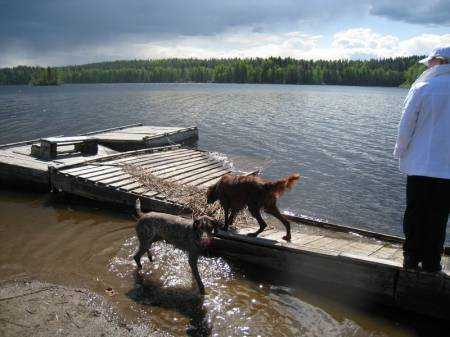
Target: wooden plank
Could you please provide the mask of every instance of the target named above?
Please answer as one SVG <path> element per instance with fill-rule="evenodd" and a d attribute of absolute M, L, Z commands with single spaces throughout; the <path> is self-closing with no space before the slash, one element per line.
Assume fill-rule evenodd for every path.
<path fill-rule="evenodd" d="M 120 167 L 100 166 L 96 167 L 99 169 L 95 170 L 90 170 L 87 174 L 85 171 L 79 172 L 75 172 L 74 176 L 81 178 L 91 178 L 102 175 L 115 172 L 118 171 L 122 171 L 123 169 L 124 168 Z"/>
<path fill-rule="evenodd" d="M 158 176 L 162 178 L 169 179 L 169 177 L 171 181 L 178 181 L 179 177 L 182 176 L 186 177 L 187 180 L 189 176 L 192 180 L 192 177 L 205 171 L 209 171 L 217 168 L 221 168 L 221 164 L 209 161 L 203 161 L 196 163 L 196 165 L 192 165 L 186 166 L 180 169 L 176 170 L 163 174 L 158 173 Z"/>
<path fill-rule="evenodd" d="M 88 169 L 94 170 L 98 168 L 100 166 L 93 164 L 94 165 L 87 164 L 87 165 L 75 167 L 70 169 L 64 170 L 58 170 L 62 173 L 67 174 L 72 174 L 78 172 L 80 172 L 86 170 L 90 170 Z"/>
<path fill-rule="evenodd" d="M 158 163 L 157 165 L 146 165 L 140 166 L 141 168 L 148 169 L 153 173 L 160 172 L 170 168 L 177 168 L 184 165 L 192 163 L 197 163 L 197 162 L 206 160 L 206 158 L 203 154 L 199 154 L 197 155 L 191 156 L 165 162 Z"/>
<path fill-rule="evenodd" d="M 93 139 L 92 137 L 82 136 L 78 136 L 64 137 L 58 136 L 60 137 L 55 137 L 41 138 L 41 141 L 45 141 L 53 143 L 62 143 L 71 142 L 69 143 L 75 142 L 79 142 Z"/>
<path fill-rule="evenodd" d="M 191 182 L 196 181 L 202 178 L 220 171 L 224 170 L 224 169 L 221 163 L 216 163 L 214 164 L 204 165 L 196 170 L 195 171 L 187 172 L 184 174 L 177 175 L 171 178 L 172 181 L 175 181 L 180 184 L 188 184 Z M 181 176 L 183 179 L 179 180 Z"/>
<path fill-rule="evenodd" d="M 117 171 L 107 173 L 85 179 L 93 182 L 98 182 L 105 183 L 105 181 L 107 181 L 106 183 L 112 179 L 125 174 L 130 175 L 124 171 L 122 169 Z"/>
<path fill-rule="evenodd" d="M 187 184 L 195 186 L 199 186 L 215 178 L 216 178 L 220 177 L 227 173 L 228 173 L 232 172 L 228 169 L 223 169 L 219 171 L 212 174 L 196 180 L 192 181 L 191 181 Z"/>
<path fill-rule="evenodd" d="M 171 180 L 180 184 L 183 184 L 191 180 L 191 177 L 195 174 L 205 172 L 209 170 L 214 168 L 218 168 L 222 167 L 222 164 L 217 162 L 212 162 L 215 164 L 210 167 L 211 166 L 206 166 L 196 167 L 194 170 L 179 174 L 175 177 L 172 177 Z"/>
<path fill-rule="evenodd" d="M 96 200 L 111 203 L 118 205 L 127 205 L 133 208 L 136 200 L 136 195 L 132 193 L 126 193 L 117 189 L 109 188 L 108 186 L 102 185 L 87 184 L 85 180 L 79 179 L 74 179 L 71 177 L 63 175 L 56 170 L 51 170 L 51 176 L 52 188 L 56 190 L 63 190 L 69 193 Z M 147 209 L 159 212 L 176 213 L 187 211 L 184 206 L 162 200 L 158 200 L 142 195 L 138 198 L 140 198 L 143 209 Z"/>
<path fill-rule="evenodd" d="M 129 184 L 120 186 L 120 189 L 126 191 L 131 191 L 135 189 L 143 186 L 141 182 L 137 181 Z"/>
<path fill-rule="evenodd" d="M 142 195 L 148 197 L 153 197 L 159 193 L 156 191 L 149 191 L 145 193 Z"/>
<path fill-rule="evenodd" d="M 94 162 L 98 164 L 115 159 L 126 158 L 132 156 L 137 156 L 149 153 L 153 153 L 171 151 L 180 148 L 180 145 L 168 145 L 170 146 L 165 146 L 150 148 L 139 150 L 135 150 L 117 153 L 111 155 L 107 155 L 102 157 L 84 161 L 82 165 L 90 164 Z M 77 163 L 75 164 L 63 165 L 58 167 L 58 170 L 64 170 L 79 166 L 81 164 Z"/>
<path fill-rule="evenodd" d="M 320 239 L 324 237 L 323 235 L 316 235 L 300 233 L 298 233 L 294 236 L 296 237 L 292 237 L 291 241 L 296 244 L 304 246 L 305 245 L 312 242 Z"/>
<path fill-rule="evenodd" d="M 125 173 L 111 177 L 107 179 L 103 179 L 96 182 L 98 183 L 102 183 L 100 184 L 108 185 L 115 182 L 120 181 L 127 178 L 132 177 L 131 175 L 127 173 Z M 96 181 L 94 180 L 89 180 L 92 181 Z"/>
<path fill-rule="evenodd" d="M 349 245 L 352 241 L 348 239 L 346 239 L 334 238 L 332 242 L 327 243 L 326 248 L 327 249 L 331 251 L 338 252 L 342 252 L 344 249 L 345 251 L 345 246 Z"/>
<path fill-rule="evenodd" d="M 385 259 L 391 259 L 395 252 L 396 253 L 399 249 L 399 247 L 388 245 L 385 244 L 382 248 L 369 255 L 374 258 Z"/>
<path fill-rule="evenodd" d="M 334 238 L 330 237 L 325 237 L 325 236 L 317 240 L 312 241 L 308 243 L 304 244 L 305 245 L 305 249 L 309 249 L 313 248 L 318 249 L 316 248 L 321 248 L 334 241 Z"/>
<path fill-rule="evenodd" d="M 390 259 L 396 261 L 400 263 L 403 263 L 403 249 L 401 248 L 399 248 L 393 255 Z"/>
<path fill-rule="evenodd" d="M 167 151 L 148 154 L 143 155 L 137 154 L 134 156 L 131 155 L 125 158 L 121 158 L 116 160 L 106 161 L 102 164 L 131 164 L 144 163 L 148 160 L 168 158 L 177 157 L 183 155 L 187 155 L 193 152 L 193 151 L 185 149 L 181 149 L 179 150 L 173 150 Z"/>
<path fill-rule="evenodd" d="M 206 158 L 204 154 L 200 154 L 189 155 L 181 157 L 164 161 L 161 161 L 155 164 L 138 165 L 140 166 L 138 167 L 145 168 L 150 168 L 155 171 L 157 170 L 159 171 L 168 168 L 174 167 L 195 161 L 196 160 L 204 159 Z"/>
<path fill-rule="evenodd" d="M 208 160 L 207 158 L 198 158 L 190 162 L 189 162 L 180 166 L 176 166 L 160 170 L 159 169 L 158 176 L 170 176 L 173 174 L 177 175 L 183 172 L 188 172 L 206 164 L 217 164 L 216 162 Z"/>
<path fill-rule="evenodd" d="M 134 177 L 129 177 L 131 178 L 126 178 L 119 180 L 115 182 L 109 183 L 108 184 L 109 187 L 114 187 L 118 188 L 119 187 L 124 186 L 137 181 L 138 180 Z"/>
<path fill-rule="evenodd" d="M 219 181 L 221 180 L 219 179 L 221 179 L 223 175 L 221 176 L 216 178 L 205 182 L 197 186 L 197 187 L 202 188 L 208 188 L 208 187 L 213 185 Z"/>
<path fill-rule="evenodd" d="M 351 254 L 358 255 L 362 255 L 367 256 L 383 247 L 383 244 L 370 243 L 364 242 L 358 242 L 352 241 L 349 245 L 345 247 L 344 252 Z"/>
<path fill-rule="evenodd" d="M 152 190 L 148 187 L 143 185 L 144 186 L 135 189 L 129 190 L 132 192 L 136 194 L 143 194 L 147 192 L 149 192 Z"/>
<path fill-rule="evenodd" d="M 108 178 L 118 174 L 123 171 L 123 167 L 118 166 L 114 167 L 106 166 L 100 166 L 100 167 L 88 169 L 90 170 L 87 174 L 85 170 L 76 172 L 74 174 L 82 178 L 88 178 L 94 181 L 98 181 L 106 174 Z M 151 161 L 155 163 L 145 165 L 144 167 L 153 167 L 158 168 L 167 164 L 162 158 L 158 158 Z M 174 159 L 169 161 L 177 163 L 172 165 L 177 165 L 182 159 Z M 83 173 L 80 176 L 79 173 Z"/>

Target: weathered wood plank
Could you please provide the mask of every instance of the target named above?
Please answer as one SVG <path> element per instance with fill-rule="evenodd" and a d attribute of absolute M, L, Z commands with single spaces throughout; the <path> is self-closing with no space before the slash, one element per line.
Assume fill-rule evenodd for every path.
<path fill-rule="evenodd" d="M 209 181 L 222 176 L 227 173 L 228 173 L 232 172 L 228 169 L 221 169 L 221 170 L 206 176 L 202 178 L 198 179 L 188 182 L 189 185 L 198 186 L 199 186 Z"/>
<path fill-rule="evenodd" d="M 132 192 L 136 194 L 145 194 L 146 192 L 150 192 L 151 190 L 150 188 L 145 186 L 140 186 L 142 187 L 139 187 L 135 189 L 131 189 L 130 192 Z"/>
<path fill-rule="evenodd" d="M 182 156 L 186 156 L 192 153 L 192 150 L 182 149 L 177 150 L 173 150 L 147 154 L 149 155 L 139 155 L 133 156 L 131 155 L 125 158 L 121 158 L 116 160 L 107 161 L 103 164 L 118 164 L 122 165 L 127 164 L 125 165 L 143 164 L 149 161 L 154 162 L 153 160 L 159 159 L 163 159 L 176 158 Z"/>
<path fill-rule="evenodd" d="M 179 184 L 197 185 L 197 182 L 207 181 L 211 180 L 210 176 L 216 177 L 224 175 L 219 173 L 228 171 L 228 169 L 224 169 L 224 168 L 220 163 L 216 163 L 218 164 L 205 166 L 204 169 L 186 176 L 182 181 L 184 182 L 178 181 Z M 180 177 L 177 176 L 171 179 L 176 180 Z"/>
<path fill-rule="evenodd" d="M 174 176 L 178 176 L 182 174 L 188 174 L 193 171 L 201 168 L 207 166 L 214 165 L 218 165 L 218 163 L 209 160 L 204 158 L 201 158 L 191 162 L 183 165 L 165 169 L 158 171 L 157 175 L 160 177 L 165 178 L 173 177 Z"/>
<path fill-rule="evenodd" d="M 98 166 L 98 169 L 94 170 L 90 170 L 89 172 L 75 172 L 73 175 L 80 178 L 91 178 L 102 175 L 112 173 L 114 172 L 123 170 L 123 168 L 119 167 L 102 166 Z"/>
<path fill-rule="evenodd" d="M 222 163 L 212 162 L 215 165 L 207 166 L 203 166 L 194 170 L 186 172 L 186 173 L 179 174 L 175 177 L 172 177 L 171 180 L 180 184 L 184 184 L 191 180 L 193 176 L 194 175 L 198 175 L 196 174 L 207 172 L 212 169 L 218 168 L 222 168 Z"/>
<path fill-rule="evenodd" d="M 383 244 L 379 244 L 362 242 L 352 242 L 352 243 L 345 247 L 344 251 L 347 253 L 351 254 L 369 256 L 369 255 L 383 247 Z"/>
<path fill-rule="evenodd" d="M 197 187 L 202 188 L 208 188 L 208 187 L 213 185 L 219 181 L 222 177 L 224 175 L 220 176 L 211 180 L 209 180 L 201 184 L 197 185 Z"/>
<path fill-rule="evenodd" d="M 399 249 L 400 248 L 396 246 L 392 247 L 391 245 L 387 245 L 385 244 L 382 248 L 369 255 L 372 257 L 382 259 L 391 259 L 395 252 L 396 253 Z"/>
<path fill-rule="evenodd" d="M 313 241 L 304 244 L 306 249 L 315 249 L 322 248 L 330 243 L 332 243 L 335 239 L 331 237 L 323 237 Z"/>
<path fill-rule="evenodd" d="M 334 238 L 332 242 L 327 243 L 326 248 L 327 249 L 331 251 L 338 252 L 342 252 L 344 249 L 345 251 L 345 246 L 349 245 L 351 242 L 352 241 L 348 239 Z"/>
<path fill-rule="evenodd" d="M 127 178 L 110 183 L 106 186 L 118 188 L 119 187 L 127 185 L 131 183 L 137 182 L 137 179 L 134 177 L 130 177 L 132 178 Z"/>
<path fill-rule="evenodd" d="M 182 176 L 187 180 L 191 179 L 194 180 L 200 178 L 204 176 L 209 172 L 213 172 L 213 170 L 221 169 L 222 167 L 220 163 L 210 162 L 205 161 L 200 164 L 193 167 L 188 167 L 181 170 L 176 171 L 168 173 L 169 174 L 164 175 L 164 178 L 181 184 L 178 179 Z"/>
<path fill-rule="evenodd" d="M 132 177 L 130 174 L 122 172 L 122 174 L 116 175 L 113 176 L 107 179 L 95 180 L 95 178 L 88 181 L 100 183 L 105 185 L 109 185 L 115 182 L 120 181 L 127 178 Z"/>
<path fill-rule="evenodd" d="M 198 153 L 196 154 L 190 154 L 182 157 L 178 157 L 178 158 L 165 161 L 161 161 L 155 164 L 155 163 L 148 164 L 144 165 L 139 165 L 139 167 L 145 169 L 149 168 L 154 171 L 158 170 L 162 170 L 164 169 L 186 164 L 194 161 L 197 160 L 205 159 L 205 158 L 204 154 Z"/>
<path fill-rule="evenodd" d="M 142 183 L 141 183 L 138 181 L 134 182 L 132 182 L 132 183 L 120 186 L 120 189 L 126 191 L 131 191 L 137 188 L 142 187 Z"/>
<path fill-rule="evenodd" d="M 74 174 L 84 172 L 89 172 L 89 170 L 95 170 L 99 168 L 99 166 L 94 164 L 85 164 L 87 165 L 83 165 L 69 169 L 65 170 L 60 170 L 61 173 L 68 174 Z"/>
<path fill-rule="evenodd" d="M 313 235 L 301 233 L 297 233 L 293 238 L 292 236 L 291 242 L 295 243 L 296 244 L 304 246 L 305 245 L 312 242 L 320 239 L 324 237 L 323 235 Z"/>
<path fill-rule="evenodd" d="M 205 162 L 207 160 L 204 155 L 198 154 L 199 155 L 192 156 L 188 158 L 183 158 L 177 161 L 160 163 L 159 165 L 155 166 L 144 166 L 140 167 L 143 168 L 147 169 L 153 173 L 156 174 L 160 173 L 163 174 L 168 171 L 170 170 L 174 170 L 181 169 L 186 166 L 188 167 L 192 164 L 193 165 L 195 165 L 201 162 Z"/>
<path fill-rule="evenodd" d="M 107 183 L 111 181 L 110 178 L 115 178 L 119 176 L 121 176 L 129 173 L 127 173 L 126 173 L 123 169 L 119 170 L 103 174 L 101 174 L 97 176 L 86 178 L 85 179 L 90 181 L 93 182 L 98 182 Z M 104 181 L 107 180 L 106 182 Z"/>

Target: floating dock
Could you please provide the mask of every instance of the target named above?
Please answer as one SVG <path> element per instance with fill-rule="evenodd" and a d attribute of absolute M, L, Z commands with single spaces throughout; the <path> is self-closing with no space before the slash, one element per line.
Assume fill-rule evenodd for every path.
<path fill-rule="evenodd" d="M 44 190 L 49 188 L 49 167 L 81 163 L 90 160 L 107 156 L 125 151 L 182 143 L 192 143 L 198 140 L 198 129 L 194 127 L 183 128 L 179 127 L 167 127 L 145 126 L 141 123 L 91 132 L 69 137 L 58 136 L 49 138 L 37 139 L 15 143 L 0 145 L 0 183 L 15 185 L 19 184 L 32 185 Z M 94 154 L 90 153 L 84 154 L 76 150 L 79 142 L 95 142 L 96 150 Z M 32 153 L 43 149 L 48 144 L 58 145 L 58 149 L 51 149 L 50 153 L 54 155 L 40 156 Z M 51 150 L 57 151 L 57 153 L 51 153 Z"/>
<path fill-rule="evenodd" d="M 136 168 L 150 172 L 156 177 L 169 180 L 176 183 L 205 188 L 219 180 L 223 175 L 231 171 L 224 163 L 212 157 L 208 152 L 195 149 L 183 148 L 178 145 L 132 151 L 102 157 L 74 164 L 54 166 L 50 168 L 50 182 L 52 190 L 65 192 L 96 200 L 129 206 L 134 206 L 137 198 L 141 199 L 142 207 L 156 211 L 178 213 L 190 213 L 189 209 L 175 200 L 171 200 L 164 195 L 150 189 L 142 184 L 137 177 L 126 172 L 126 167 L 130 165 Z"/>
<path fill-rule="evenodd" d="M 186 206 L 143 185 L 138 178 L 129 174 L 125 168 L 131 165 L 150 172 L 157 177 L 181 184 L 202 187 L 209 187 L 231 170 L 225 163 L 216 159 L 208 152 L 178 145 L 160 146 L 198 138 L 197 128 L 162 128 L 133 125 L 71 137 L 55 137 L 0 146 L 0 179 L 9 182 L 23 181 L 37 183 L 49 190 L 58 191 L 119 205 L 134 206 L 136 198 L 140 198 L 143 209 L 179 214 L 189 212 Z M 256 239 L 245 235 L 256 229 L 257 225 L 251 228 L 241 228 L 234 232 L 218 232 L 211 248 L 213 253 L 283 273 L 293 275 L 301 280 L 305 279 L 324 284 L 337 292 L 350 291 L 363 303 L 372 301 L 441 318 L 450 319 L 448 307 L 450 300 L 450 250 L 447 246 L 443 258 L 444 271 L 439 273 L 428 273 L 421 271 L 407 271 L 403 269 L 402 238 L 313 220 L 307 218 L 285 215 L 298 226 L 293 226 L 292 242 L 288 243 L 281 239 L 285 232 L 274 228 L 267 229 Z M 31 151 L 51 159 L 36 158 Z M 95 146 L 91 145 L 95 138 Z"/>
<path fill-rule="evenodd" d="M 448 246 L 441 262 L 445 268 L 440 273 L 429 273 L 418 270 L 407 271 L 403 267 L 402 238 L 369 232 L 364 235 L 362 230 L 357 230 L 359 234 L 346 231 L 343 227 L 299 217 L 291 217 L 299 226 L 292 231 L 292 240 L 289 244 L 281 238 L 286 233 L 282 230 L 270 229 L 262 232 L 258 238 L 252 238 L 245 235 L 250 232 L 255 231 L 256 227 L 238 229 L 236 233 L 219 231 L 212 247 L 215 253 L 237 261 L 250 263 L 286 275 L 323 285 L 329 289 L 334 289 L 336 293 L 344 293 L 353 298 L 357 298 L 359 303 L 377 303 L 444 319 L 450 319 L 450 312 L 448 308 L 450 301 L 450 259 Z"/>

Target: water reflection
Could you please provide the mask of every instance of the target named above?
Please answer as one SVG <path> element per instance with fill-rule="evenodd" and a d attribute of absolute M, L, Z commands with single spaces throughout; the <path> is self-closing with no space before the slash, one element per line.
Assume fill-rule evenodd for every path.
<path fill-rule="evenodd" d="M 164 287 L 163 283 L 152 278 L 143 276 L 140 272 L 135 271 L 133 275 L 134 277 L 134 288 L 126 294 L 133 300 L 143 305 L 148 305 L 154 307 L 158 307 L 175 311 L 188 318 L 189 322 L 186 331 L 187 335 L 198 337 L 205 337 L 210 336 L 212 330 L 209 322 L 207 318 L 207 311 L 204 305 L 204 296 L 200 295 L 196 288 L 187 289 L 183 287 Z"/>

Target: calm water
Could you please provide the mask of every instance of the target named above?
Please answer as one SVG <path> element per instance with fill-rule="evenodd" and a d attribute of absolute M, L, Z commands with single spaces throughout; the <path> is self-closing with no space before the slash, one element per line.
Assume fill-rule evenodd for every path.
<path fill-rule="evenodd" d="M 198 125 L 200 132 L 199 147 L 245 158 L 241 161 L 249 161 L 265 167 L 264 175 L 269 178 L 276 178 L 292 172 L 300 172 L 303 178 L 297 188 L 280 202 L 283 208 L 338 223 L 348 224 L 388 233 L 400 234 L 404 200 L 404 178 L 399 172 L 392 154 L 402 103 L 407 91 L 403 89 L 390 88 L 320 86 L 245 85 L 191 84 L 118 84 L 114 85 L 75 85 L 55 87 L 30 87 L 26 86 L 0 87 L 0 144 L 56 134 L 70 134 L 138 122 L 160 125 Z"/>
<path fill-rule="evenodd" d="M 200 131 L 199 148 L 225 153 L 239 168 L 264 167 L 264 177 L 276 178 L 292 172 L 300 172 L 302 179 L 297 187 L 283 197 L 280 203 L 283 208 L 294 212 L 391 234 L 401 234 L 401 221 L 404 204 L 404 178 L 398 171 L 392 152 L 402 103 L 406 93 L 405 89 L 320 86 L 182 84 L 117 84 L 111 85 L 76 85 L 53 87 L 34 87 L 22 86 L 0 87 L 0 144 L 51 135 L 70 134 L 137 122 L 157 125 L 198 126 Z M 135 279 L 134 267 L 130 260 L 136 245 L 131 216 L 93 206 L 82 206 L 76 201 L 60 200 L 55 196 L 0 190 L 0 231 L 3 243 L 0 247 L 0 278 L 14 277 L 23 273 L 54 282 L 84 286 L 102 293 L 105 288 L 112 287 L 118 294 L 112 299 L 130 318 L 147 322 L 170 335 L 181 336 L 192 327 L 199 335 L 232 336 L 250 335 L 311 336 L 414 336 L 429 331 L 429 325 L 440 326 L 434 322 L 418 319 L 412 321 L 407 317 L 376 308 L 370 311 L 332 299 L 328 292 L 297 284 L 298 280 L 284 280 L 281 274 L 270 279 L 256 271 L 229 264 L 221 259 L 202 259 L 200 268 L 208 293 L 203 302 L 190 290 L 189 268 L 184 255 L 162 244 L 155 246 L 156 263 L 143 265 L 146 273 L 142 282 Z"/>

